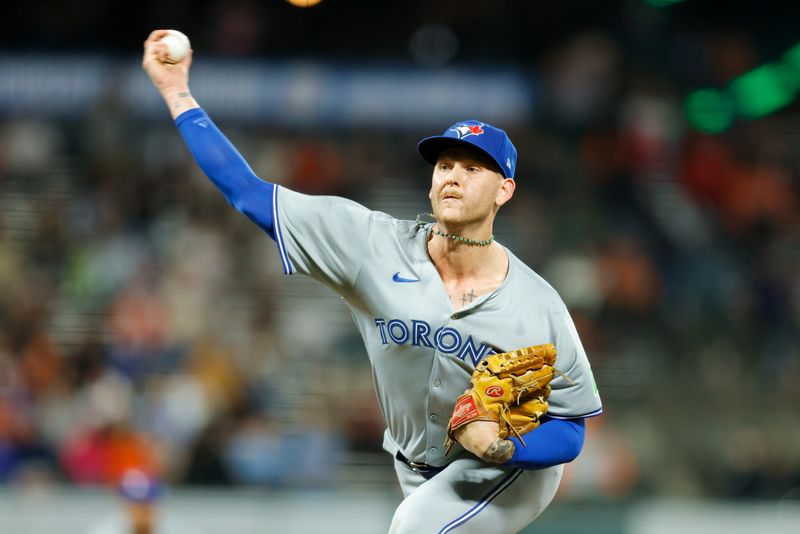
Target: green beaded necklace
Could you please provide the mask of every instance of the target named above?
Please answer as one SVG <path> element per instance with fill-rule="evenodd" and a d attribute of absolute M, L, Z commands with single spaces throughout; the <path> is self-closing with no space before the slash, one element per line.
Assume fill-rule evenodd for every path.
<path fill-rule="evenodd" d="M 491 244 L 494 240 L 494 235 L 485 240 L 475 240 L 461 236 L 442 232 L 432 227 L 431 232 L 436 235 L 462 242 L 468 245 L 477 246 L 486 246 Z M 432 217 L 435 221 L 435 216 L 431 213 L 421 213 L 417 215 L 416 220 L 417 224 L 421 226 L 433 223 L 427 223 L 421 220 L 422 215 Z"/>

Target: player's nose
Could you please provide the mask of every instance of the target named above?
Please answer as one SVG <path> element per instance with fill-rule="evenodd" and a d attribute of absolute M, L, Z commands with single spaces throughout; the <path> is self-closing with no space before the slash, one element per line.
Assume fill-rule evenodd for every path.
<path fill-rule="evenodd" d="M 445 182 L 447 185 L 456 184 L 456 185 L 460 182 L 462 178 L 464 173 L 464 169 L 458 166 L 453 166 L 449 171 L 445 177 Z"/>
<path fill-rule="evenodd" d="M 444 181 L 443 185 L 442 190 L 452 189 L 454 187 L 459 187 L 459 181 L 458 177 L 453 175 L 451 172 Z"/>

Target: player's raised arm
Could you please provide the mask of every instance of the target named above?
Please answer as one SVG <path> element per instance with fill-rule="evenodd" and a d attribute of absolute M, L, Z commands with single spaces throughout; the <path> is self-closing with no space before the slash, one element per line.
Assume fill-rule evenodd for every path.
<path fill-rule="evenodd" d="M 237 150 L 221 132 L 192 96 L 189 87 L 189 72 L 192 60 L 192 50 L 178 63 L 168 62 L 167 47 L 159 41 L 168 34 L 168 30 L 154 30 L 145 41 L 142 66 L 167 105 L 186 144 L 199 166 L 224 195 L 231 205 L 244 214 L 275 240 L 273 212 L 274 185 L 258 178 Z"/>
<path fill-rule="evenodd" d="M 192 56 L 191 51 L 180 61 L 173 63 L 168 62 L 166 46 L 159 40 L 168 34 L 167 30 L 155 30 L 144 43 L 143 67 L 166 103 L 187 146 L 201 169 L 221 191 L 231 205 L 258 225 L 277 243 L 284 272 L 289 275 L 298 272 L 311 275 L 340 292 L 352 286 L 363 258 L 370 230 L 371 211 L 353 202 L 340 198 L 302 195 L 281 187 L 279 203 L 278 186 L 258 178 L 238 151 L 223 134 L 191 95 L 188 81 Z"/>

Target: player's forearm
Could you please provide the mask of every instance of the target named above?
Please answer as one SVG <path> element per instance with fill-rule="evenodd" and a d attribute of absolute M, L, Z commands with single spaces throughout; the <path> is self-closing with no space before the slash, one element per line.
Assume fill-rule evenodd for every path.
<path fill-rule="evenodd" d="M 175 122 L 186 144 L 198 165 L 224 195 L 230 204 L 253 221 L 274 239 L 273 199 L 274 185 L 258 178 L 242 156 L 200 107 L 191 108 L 177 116 Z"/>
<path fill-rule="evenodd" d="M 160 93 L 166 104 L 172 117 L 174 121 L 183 113 L 192 109 L 200 108 L 198 103 L 191 94 L 188 85 L 184 87 L 177 87 L 161 90 Z"/>
<path fill-rule="evenodd" d="M 585 433 L 584 419 L 573 419 L 569 420 L 549 419 L 534 430 L 523 436 L 526 446 L 522 445 L 518 438 L 513 437 L 509 439 L 514 442 L 515 448 L 513 456 L 507 463 L 513 466 L 525 469 L 541 469 L 572 461 L 576 458 L 582 449 Z"/>

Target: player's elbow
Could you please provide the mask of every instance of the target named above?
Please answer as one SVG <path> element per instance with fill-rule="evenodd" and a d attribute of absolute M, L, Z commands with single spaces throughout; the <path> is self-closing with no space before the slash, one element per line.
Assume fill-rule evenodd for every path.
<path fill-rule="evenodd" d="M 235 209 L 247 217 L 269 235 L 273 239 L 275 239 L 274 219 L 273 217 L 274 209 L 273 184 L 261 181 L 257 177 L 253 176 L 251 180 L 255 185 L 250 189 L 244 189 L 229 196 L 228 200 Z"/>

